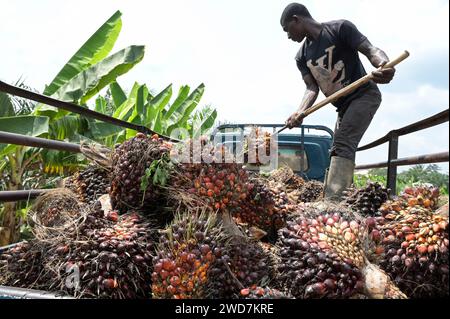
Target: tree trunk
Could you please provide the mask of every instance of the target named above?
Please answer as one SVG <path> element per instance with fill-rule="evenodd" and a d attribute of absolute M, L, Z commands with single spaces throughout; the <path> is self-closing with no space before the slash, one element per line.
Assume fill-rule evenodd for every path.
<path fill-rule="evenodd" d="M 0 246 L 4 246 L 18 241 L 20 234 L 17 226 L 21 222 L 17 220 L 16 212 L 17 208 L 17 202 L 8 202 L 4 204 L 4 208 L 2 224 L 0 226 Z M 11 171 L 10 174 L 10 181 L 7 185 L 7 189 L 12 191 L 16 190 L 20 190 L 22 187 L 22 179 L 21 168 L 19 164 L 23 156 L 16 151 L 16 156 L 9 155 L 8 157 Z"/>
<path fill-rule="evenodd" d="M 17 206 L 15 202 L 8 202 L 4 204 L 3 220 L 0 229 L 0 246 L 5 246 L 10 244 L 17 240 L 16 230 L 16 206 Z"/>

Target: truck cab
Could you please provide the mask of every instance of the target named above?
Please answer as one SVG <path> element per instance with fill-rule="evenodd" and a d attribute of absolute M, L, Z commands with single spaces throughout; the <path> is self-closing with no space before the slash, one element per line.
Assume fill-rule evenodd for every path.
<path fill-rule="evenodd" d="M 325 176 L 325 172 L 330 163 L 329 152 L 332 145 L 333 135 L 333 131 L 327 127 L 318 125 L 303 125 L 299 127 L 278 135 L 274 140 L 277 144 L 277 152 L 270 162 L 263 165 L 256 165 L 244 162 L 246 169 L 254 171 L 267 172 L 284 166 L 288 166 L 298 175 L 307 180 L 311 180 L 324 181 Z M 251 130 L 256 127 L 274 136 L 278 129 L 284 126 L 281 124 L 225 124 L 216 128 L 211 135 L 211 140 L 217 144 L 221 144 L 225 146 L 236 155 L 245 138 L 249 135 Z"/>

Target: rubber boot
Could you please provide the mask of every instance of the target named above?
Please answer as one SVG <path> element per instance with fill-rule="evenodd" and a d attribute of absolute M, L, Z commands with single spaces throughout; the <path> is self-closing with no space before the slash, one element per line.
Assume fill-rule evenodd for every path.
<path fill-rule="evenodd" d="M 337 202 L 341 201 L 341 197 L 343 192 L 352 185 L 353 180 L 353 176 L 355 165 L 353 161 L 342 157 L 334 156 L 331 159 L 329 170 L 327 175 L 325 184 L 324 189 L 324 199 L 330 201 Z"/>

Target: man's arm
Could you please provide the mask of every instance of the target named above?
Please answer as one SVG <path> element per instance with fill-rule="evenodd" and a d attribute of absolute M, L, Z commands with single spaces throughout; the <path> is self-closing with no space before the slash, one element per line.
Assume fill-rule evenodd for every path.
<path fill-rule="evenodd" d="M 389 60 L 389 59 L 385 52 L 378 48 L 372 45 L 369 40 L 365 39 L 359 46 L 357 50 L 366 56 L 374 67 L 377 68 L 384 66 Z M 395 68 L 387 68 L 380 71 L 372 71 L 374 82 L 382 84 L 389 83 L 393 78 L 395 74 Z"/>
<path fill-rule="evenodd" d="M 306 85 L 306 90 L 304 96 L 300 105 L 297 111 L 289 117 L 289 118 L 286 122 L 286 124 L 290 129 L 301 124 L 303 120 L 300 116 L 302 112 L 303 112 L 312 106 L 316 100 L 318 96 L 319 92 L 319 88 L 315 80 L 311 74 L 308 74 L 303 77 L 303 79 Z"/>

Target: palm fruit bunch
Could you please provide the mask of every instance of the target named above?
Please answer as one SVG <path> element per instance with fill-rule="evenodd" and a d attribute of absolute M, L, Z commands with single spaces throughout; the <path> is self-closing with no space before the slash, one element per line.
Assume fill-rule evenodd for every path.
<path fill-rule="evenodd" d="M 116 148 L 112 156 L 112 168 L 110 193 L 112 208 L 119 211 L 120 213 L 124 213 L 130 210 L 150 211 L 161 198 L 161 191 L 152 181 L 155 173 L 150 169 L 154 164 L 168 156 L 172 145 L 164 141 L 156 135 L 149 137 L 139 132 L 135 137 L 128 140 Z"/>
<path fill-rule="evenodd" d="M 215 213 L 203 211 L 198 213 L 196 212 L 177 215 L 170 225 L 162 232 L 156 250 L 156 255 L 153 259 L 152 288 L 153 298 L 164 299 L 188 299 L 209 298 L 212 294 L 206 287 L 209 281 L 214 280 L 215 274 L 211 271 L 214 264 L 220 261 L 224 250 L 225 236 L 221 225 Z"/>
<path fill-rule="evenodd" d="M 265 250 L 261 246 L 257 241 L 244 237 L 234 237 L 228 241 L 222 253 L 220 260 L 213 265 L 210 271 L 213 278 L 208 285 L 208 289 L 214 298 L 225 299 L 233 298 L 242 288 L 262 285 L 272 280 L 273 268 L 272 260 Z"/>
<path fill-rule="evenodd" d="M 108 194 L 110 185 L 109 173 L 106 169 L 96 165 L 90 165 L 85 169 L 76 173 L 68 180 L 65 186 L 72 190 L 78 197 L 82 201 L 86 203 L 93 204 L 101 195 Z"/>
<path fill-rule="evenodd" d="M 243 201 L 238 209 L 233 211 L 232 215 L 238 223 L 244 223 L 262 230 L 267 233 L 269 239 L 276 240 L 277 231 L 285 225 L 286 217 L 297 208 L 288 198 L 284 190 L 278 185 L 272 182 L 259 178 L 251 178 L 249 184 L 251 190 L 248 197 Z"/>
<path fill-rule="evenodd" d="M 371 297 L 375 296 L 381 298 L 402 298 L 406 297 L 393 284 L 382 271 L 370 264 L 365 255 L 366 238 L 365 223 L 355 220 L 346 210 L 334 209 L 323 211 L 306 208 L 303 212 L 292 216 L 287 223 L 287 227 L 279 231 L 279 241 L 281 261 L 278 266 L 279 275 L 279 286 L 284 287 L 296 298 L 349 298 L 365 294 Z M 368 289 L 366 282 L 368 277 L 382 279 L 374 281 L 383 283 L 382 287 L 372 287 Z M 369 272 L 370 276 L 364 275 L 369 266 L 375 270 Z"/>
<path fill-rule="evenodd" d="M 294 217 L 287 223 L 287 227 L 281 230 L 279 239 L 281 262 L 279 268 L 281 285 L 287 288 L 295 298 L 345 298 L 361 292 L 364 286 L 360 268 L 364 263 L 364 256 L 361 250 L 359 237 L 360 225 L 354 221 L 349 222 L 341 218 L 340 213 L 322 215 L 312 218 L 300 215 Z"/>
<path fill-rule="evenodd" d="M 263 132 L 261 128 L 257 127 L 253 127 L 250 132 L 246 137 L 244 144 L 244 162 L 258 166 L 266 164 L 266 160 L 261 160 L 261 152 L 265 158 L 268 159 L 271 154 L 271 134 L 268 132 Z"/>
<path fill-rule="evenodd" d="M 248 183 L 248 172 L 243 169 L 242 165 L 235 162 L 232 156 L 224 146 L 214 147 L 205 145 L 206 142 L 202 142 L 202 147 L 210 147 L 209 151 L 201 150 L 192 149 L 193 141 L 188 141 L 185 145 L 181 145 L 181 149 L 175 150 L 171 153 L 171 157 L 175 158 L 179 152 L 187 154 L 188 159 L 178 164 L 170 181 L 170 188 L 175 193 L 186 193 L 197 196 L 203 200 L 211 208 L 217 210 L 232 210 L 237 209 L 242 201 L 245 201 L 254 186 L 252 183 Z M 197 151 L 202 155 L 200 161 L 192 161 L 197 155 Z"/>
<path fill-rule="evenodd" d="M 425 208 L 436 209 L 438 208 L 439 198 L 440 193 L 439 188 L 429 184 L 419 184 L 416 186 L 410 187 L 406 187 L 399 196 L 408 202 L 408 206 L 414 206 L 419 205 L 425 207 Z"/>
<path fill-rule="evenodd" d="M 305 183 L 304 184 L 302 188 L 300 190 L 298 197 L 297 202 L 301 202 L 305 203 L 314 202 L 322 198 L 323 192 L 323 183 L 316 181 L 312 180 Z"/>
<path fill-rule="evenodd" d="M 384 249 L 381 258 L 380 266 L 393 278 L 400 288 L 412 298 L 437 297 L 448 296 L 449 282 L 449 259 L 448 216 L 437 214 L 431 209 L 429 203 L 425 203 L 426 199 L 419 205 L 410 206 L 417 201 L 411 201 L 411 197 L 400 197 L 396 200 L 388 202 L 379 209 L 383 217 L 377 217 L 370 223 L 372 237 L 378 241 Z"/>
<path fill-rule="evenodd" d="M 268 233 L 272 233 L 274 230 L 275 210 L 275 205 L 274 194 L 270 188 L 257 180 L 251 180 L 251 190 L 249 195 L 239 208 L 240 209 L 233 210 L 232 215 L 237 221 L 239 223 L 245 223 L 259 228 Z"/>
<path fill-rule="evenodd" d="M 149 298 L 151 294 L 148 285 L 151 275 L 151 264 L 154 247 L 155 233 L 145 219 L 136 213 L 129 213 L 119 217 L 117 213 L 111 212 L 106 215 L 108 220 L 105 226 L 99 229 L 91 229 L 85 232 L 90 240 L 85 244 L 69 247 L 70 254 L 65 256 L 66 262 L 65 267 L 76 264 L 80 270 L 81 284 L 82 289 L 80 296 L 119 299 Z M 91 216 L 92 222 L 99 217 Z M 57 250 L 62 248 L 58 246 Z"/>
<path fill-rule="evenodd" d="M 39 279 L 42 266 L 41 257 L 41 252 L 35 249 L 31 249 L 31 244 L 27 242 L 22 242 L 2 252 L 0 250 L 0 285 L 9 286 L 34 288 L 35 283 Z"/>
<path fill-rule="evenodd" d="M 64 292 L 77 298 L 104 298 L 123 299 L 148 298 L 151 294 L 148 284 L 151 279 L 151 258 L 154 245 L 154 232 L 140 215 L 133 213 L 120 216 L 115 212 L 109 212 L 106 216 L 97 201 L 94 209 L 81 219 L 67 224 L 67 234 L 65 239 L 48 237 L 44 240 L 35 239 L 26 244 L 6 251 L 1 257 L 1 284 L 24 288 L 31 288 L 52 291 Z M 16 269 L 19 264 L 21 269 Z"/>
<path fill-rule="evenodd" d="M 292 297 L 276 289 L 275 289 L 268 287 L 259 287 L 255 285 L 251 286 L 253 287 L 245 288 L 241 289 L 240 292 L 239 298 L 242 299 L 292 299 Z"/>
<path fill-rule="evenodd" d="M 273 223 L 277 231 L 285 226 L 287 217 L 291 214 L 295 213 L 298 209 L 299 206 L 297 202 L 291 200 L 286 192 L 281 187 L 274 185 L 270 185 L 273 183 L 269 181 L 269 186 L 273 195 L 273 200 L 275 201 L 274 214 L 274 219 Z"/>
<path fill-rule="evenodd" d="M 389 198 L 389 190 L 377 182 L 368 182 L 366 186 L 362 188 L 357 188 L 353 187 L 344 192 L 344 203 L 359 213 L 363 216 L 374 216 L 378 214 L 378 211 L 382 204 L 386 202 Z"/>

